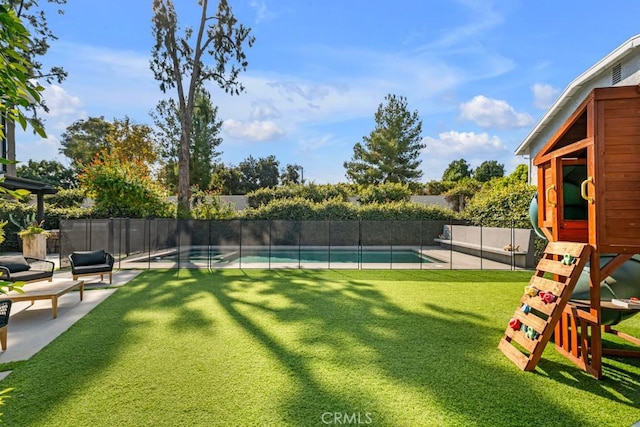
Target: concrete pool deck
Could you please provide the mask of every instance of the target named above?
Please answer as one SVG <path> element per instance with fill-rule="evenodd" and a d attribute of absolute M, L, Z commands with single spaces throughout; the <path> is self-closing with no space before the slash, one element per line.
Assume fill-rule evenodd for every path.
<path fill-rule="evenodd" d="M 523 270 L 520 268 L 507 264 L 454 251 L 437 246 L 422 247 L 419 252 L 432 260 L 432 262 L 416 263 L 368 263 L 360 264 L 356 262 L 298 262 L 239 262 L 235 260 L 220 260 L 214 256 L 210 260 L 194 261 L 183 260 L 179 262 L 170 260 L 164 261 L 149 259 L 149 255 L 135 257 L 117 264 L 121 268 L 144 269 L 204 268 L 219 269 L 234 269 L 243 268 L 250 269 L 281 268 L 285 269 L 289 268 L 316 269 L 388 269 L 410 269 L 429 270 L 433 269 L 440 270 L 446 269 L 459 270 L 477 269 L 494 270 Z M 164 254 L 169 251 L 158 252 Z"/>

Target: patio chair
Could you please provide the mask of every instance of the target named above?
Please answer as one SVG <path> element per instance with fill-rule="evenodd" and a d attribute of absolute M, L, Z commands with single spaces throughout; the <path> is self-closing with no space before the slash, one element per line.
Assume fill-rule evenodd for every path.
<path fill-rule="evenodd" d="M 77 251 L 68 256 L 71 265 L 73 280 L 77 280 L 78 276 L 100 275 L 100 281 L 104 280 L 104 275 L 109 274 L 109 283 L 112 284 L 112 272 L 114 261 L 113 255 L 103 250 L 96 250 L 94 251 Z"/>
<path fill-rule="evenodd" d="M 7 330 L 12 300 L 0 300 L 0 345 L 3 351 L 5 351 L 7 347 Z"/>
<path fill-rule="evenodd" d="M 6 255 L 0 257 L 0 280 L 15 282 L 19 281 L 30 282 L 45 280 L 52 281 L 53 272 L 55 267 L 54 262 L 43 259 L 31 257 L 25 257 L 21 255 Z"/>

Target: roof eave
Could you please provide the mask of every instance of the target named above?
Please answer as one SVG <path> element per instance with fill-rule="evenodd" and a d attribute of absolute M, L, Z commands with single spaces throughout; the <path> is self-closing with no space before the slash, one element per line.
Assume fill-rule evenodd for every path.
<path fill-rule="evenodd" d="M 515 150 L 515 155 L 520 156 L 529 155 L 529 147 L 533 141 L 557 114 L 585 83 L 604 71 L 611 64 L 619 61 L 640 45 L 640 33 L 628 40 L 580 75 L 569 84 L 521 143 Z"/>

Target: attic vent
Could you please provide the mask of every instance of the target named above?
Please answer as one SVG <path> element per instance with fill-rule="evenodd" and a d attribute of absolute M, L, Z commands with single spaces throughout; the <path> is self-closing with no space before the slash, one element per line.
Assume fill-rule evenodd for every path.
<path fill-rule="evenodd" d="M 612 68 L 612 85 L 614 85 L 618 83 L 622 80 L 621 75 L 621 63 L 619 63 Z"/>

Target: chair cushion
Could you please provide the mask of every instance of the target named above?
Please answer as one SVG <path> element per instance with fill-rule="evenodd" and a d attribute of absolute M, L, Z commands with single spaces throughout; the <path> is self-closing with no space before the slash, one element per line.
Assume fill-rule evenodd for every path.
<path fill-rule="evenodd" d="M 20 255 L 16 255 L 14 256 L 0 256 L 0 264 L 8 269 L 12 274 L 14 273 L 26 271 L 30 269 L 30 266 L 24 257 Z"/>
<path fill-rule="evenodd" d="M 108 272 L 112 271 L 112 267 L 108 264 L 101 263 L 103 264 L 99 264 L 87 266 L 82 266 L 78 267 L 76 266 L 72 269 L 73 274 L 88 274 Z"/>
<path fill-rule="evenodd" d="M 24 271 L 13 273 L 11 275 L 11 281 L 29 281 L 43 279 L 52 277 L 52 272 L 50 272 L 39 270 L 31 270 L 29 271 Z"/>
<path fill-rule="evenodd" d="M 73 252 L 72 256 L 74 265 L 77 267 L 82 266 L 86 266 L 100 264 L 105 264 L 105 254 L 104 250 L 96 250 L 94 251 L 85 251 Z"/>

